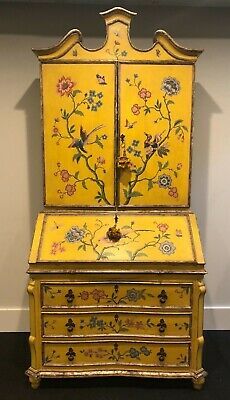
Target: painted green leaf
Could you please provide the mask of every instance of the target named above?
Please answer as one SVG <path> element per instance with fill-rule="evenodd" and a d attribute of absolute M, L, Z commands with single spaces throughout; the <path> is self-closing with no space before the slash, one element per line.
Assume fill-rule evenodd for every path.
<path fill-rule="evenodd" d="M 74 176 L 76 180 L 78 180 L 80 171 L 77 171 Z"/>
<path fill-rule="evenodd" d="M 83 188 L 87 190 L 89 189 L 87 188 L 85 180 L 83 180 L 82 183 Z"/>
<path fill-rule="evenodd" d="M 87 225 L 88 224 L 84 223 L 83 227 L 86 231 L 87 227 Z"/>
<path fill-rule="evenodd" d="M 114 256 L 114 254 L 110 252 L 104 252 L 102 255 L 102 257 L 106 257 L 106 258 Z"/>
<path fill-rule="evenodd" d="M 188 131 L 188 128 L 187 127 L 183 125 L 182 128 L 186 131 Z"/>
<path fill-rule="evenodd" d="M 81 93 L 81 90 L 77 89 L 72 92 L 72 96 L 74 97 L 77 95 L 75 94 Z"/>
<path fill-rule="evenodd" d="M 79 110 L 75 110 L 75 114 L 79 115 L 80 116 L 84 116 L 84 113 L 83 112 Z"/>
<path fill-rule="evenodd" d="M 178 175 L 177 171 L 174 171 L 174 176 L 177 177 Z"/>
<path fill-rule="evenodd" d="M 130 226 L 128 225 L 126 225 L 121 228 L 122 229 L 130 229 Z"/>
<path fill-rule="evenodd" d="M 148 257 L 146 253 L 141 252 L 136 254 L 136 258 L 139 257 Z"/>
<path fill-rule="evenodd" d="M 126 199 L 128 198 L 128 191 L 125 189 L 123 189 L 123 192 Z"/>
<path fill-rule="evenodd" d="M 83 247 L 83 250 L 86 251 L 86 245 L 84 243 Z"/>
<path fill-rule="evenodd" d="M 103 148 L 103 145 L 99 137 L 98 136 L 97 134 L 95 141 L 95 142 L 99 147 Z"/>
<path fill-rule="evenodd" d="M 173 104 L 174 104 L 174 101 L 170 100 L 168 100 L 166 104 L 168 105 Z"/>
<path fill-rule="evenodd" d="M 129 196 L 132 197 L 144 196 L 143 195 L 143 194 L 137 191 L 133 191 L 135 192 L 131 192 Z"/>
<path fill-rule="evenodd" d="M 148 180 L 148 191 L 152 189 L 154 185 L 152 180 Z"/>
<path fill-rule="evenodd" d="M 175 131 L 176 133 L 176 134 L 180 132 L 181 131 L 181 127 L 177 127 Z"/>
<path fill-rule="evenodd" d="M 77 164 L 82 156 L 80 153 L 78 153 L 73 156 L 73 161 L 77 161 Z"/>
<path fill-rule="evenodd" d="M 175 127 L 183 122 L 183 120 L 179 119 L 175 121 L 174 126 Z"/>
<path fill-rule="evenodd" d="M 52 136 L 53 137 L 55 137 L 60 136 L 56 133 L 53 133 Z"/>
<path fill-rule="evenodd" d="M 128 255 L 130 259 L 132 259 L 133 253 L 131 251 L 127 250 L 126 251 L 126 252 Z"/>
<path fill-rule="evenodd" d="M 78 248 L 78 250 L 81 250 L 82 249 L 84 245 L 79 245 Z"/>
<path fill-rule="evenodd" d="M 72 125 L 69 129 L 70 133 L 74 133 L 75 131 L 75 125 Z"/>
<path fill-rule="evenodd" d="M 162 169 L 162 164 L 159 160 L 158 163 L 158 167 L 160 172 Z"/>
<path fill-rule="evenodd" d="M 166 162 L 162 165 L 162 169 L 164 169 L 168 167 L 169 163 L 168 161 Z"/>

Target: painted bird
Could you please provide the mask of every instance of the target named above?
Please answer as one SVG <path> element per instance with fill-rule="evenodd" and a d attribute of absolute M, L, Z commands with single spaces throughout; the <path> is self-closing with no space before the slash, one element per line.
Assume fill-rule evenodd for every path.
<path fill-rule="evenodd" d="M 103 125 L 99 125 L 89 132 L 85 131 L 81 125 L 80 128 L 80 138 L 73 138 L 73 139 L 72 143 L 67 147 L 71 148 L 75 148 L 73 147 L 80 149 L 82 152 L 87 153 L 87 152 L 84 147 L 86 145 L 87 145 L 89 139 L 92 134 L 97 131 L 103 127 Z"/>
<path fill-rule="evenodd" d="M 146 150 L 146 155 L 149 157 L 153 155 L 156 151 L 159 145 L 159 143 L 161 139 L 161 134 L 157 134 L 153 139 L 152 135 L 145 133 L 146 138 L 144 142 L 144 147 Z"/>

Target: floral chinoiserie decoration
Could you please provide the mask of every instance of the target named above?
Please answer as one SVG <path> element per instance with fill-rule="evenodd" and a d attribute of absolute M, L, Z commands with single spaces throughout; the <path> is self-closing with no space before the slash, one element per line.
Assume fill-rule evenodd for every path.
<path fill-rule="evenodd" d="M 88 114 L 85 113 L 97 112 L 103 105 L 103 92 L 92 89 L 85 93 L 83 93 L 71 77 L 61 76 L 57 83 L 57 95 L 62 97 L 66 96 L 69 100 L 69 107 L 66 109 L 61 108 L 60 113 L 54 120 L 52 131 L 52 137 L 56 139 L 56 146 L 64 139 L 67 143 L 67 148 L 75 150 L 75 154 L 70 153 L 74 167 L 74 171 L 71 171 L 59 161 L 57 163 L 57 169 L 54 173 L 64 184 L 64 189 L 58 189 L 58 193 L 61 199 L 65 196 L 74 196 L 77 192 L 79 184 L 86 190 L 90 190 L 92 184 L 97 186 L 98 191 L 95 197 L 98 203 L 110 204 L 106 194 L 104 181 L 102 177 L 107 172 L 106 167 L 106 160 L 105 155 L 99 153 L 103 151 L 104 143 L 108 137 L 105 131 L 105 125 L 99 124 L 88 131 L 81 122 L 81 118 Z M 102 85 L 107 84 L 104 76 L 97 74 L 94 80 Z M 83 163 L 87 171 L 87 175 L 83 175 L 77 165 Z M 92 154 L 97 151 L 98 155 L 96 162 L 93 161 Z"/>
<path fill-rule="evenodd" d="M 120 249 L 124 249 L 128 260 L 133 261 L 139 258 L 149 258 L 148 248 L 154 248 L 161 253 L 167 256 L 173 255 L 176 251 L 176 246 L 171 239 L 171 235 L 168 224 L 153 222 L 153 228 L 139 229 L 135 227 L 135 221 L 131 221 L 129 225 L 124 225 L 119 229 L 121 237 L 119 241 L 115 242 L 109 238 L 107 234 L 108 228 L 108 224 L 103 223 L 100 219 L 96 219 L 94 229 L 91 228 L 85 223 L 81 226 L 76 225 L 71 227 L 66 231 L 65 236 L 61 241 L 52 243 L 50 254 L 53 255 L 66 250 L 65 245 L 70 244 L 75 246 L 76 252 L 81 251 L 85 252 L 89 249 L 93 250 L 96 260 L 104 260 L 113 259 L 118 253 Z M 130 247 L 131 243 L 135 245 L 135 249 L 131 251 Z M 147 234 L 148 235 L 148 239 L 143 236 Z M 137 295 L 136 293 L 132 293 L 133 297 Z"/>
<path fill-rule="evenodd" d="M 127 350 L 123 352 L 120 351 L 118 343 L 114 343 L 113 348 L 111 349 L 98 348 L 96 349 L 90 348 L 84 349 L 80 351 L 85 357 L 90 358 L 95 357 L 99 359 L 105 359 L 110 360 L 116 362 L 127 359 L 129 357 L 130 361 L 135 360 L 141 360 L 141 357 L 148 357 L 150 356 L 152 352 L 147 346 L 143 345 L 139 347 L 140 346 L 131 347 Z"/>
<path fill-rule="evenodd" d="M 128 168 L 131 173 L 131 178 L 123 190 L 125 198 L 124 204 L 128 205 L 134 197 L 143 196 L 143 188 L 136 190 L 136 186 L 141 182 L 146 182 L 146 191 L 153 190 L 156 186 L 161 189 L 166 191 L 170 197 L 177 199 L 180 195 L 175 180 L 183 166 L 181 162 L 171 166 L 168 157 L 171 151 L 170 146 L 170 140 L 172 135 L 176 135 L 179 141 L 184 142 L 186 134 L 188 130 L 180 116 L 173 118 L 173 107 L 176 101 L 176 96 L 181 92 L 182 88 L 180 82 L 174 77 L 165 77 L 161 83 L 162 98 L 154 98 L 154 93 L 142 85 L 142 81 L 136 73 L 132 78 L 127 78 L 126 83 L 135 89 L 137 94 L 137 99 L 131 107 L 131 111 L 135 120 L 131 121 L 126 120 L 124 129 L 138 128 L 138 122 L 143 120 L 147 115 L 153 113 L 154 117 L 153 126 L 153 132 L 143 132 L 143 139 L 135 138 L 126 145 L 129 135 L 120 135 L 121 143 L 121 155 L 118 161 L 119 168 Z M 146 173 L 149 173 L 148 165 L 153 156 L 157 161 L 157 167 L 150 178 Z M 164 122 L 163 128 L 159 131 L 158 124 Z"/>

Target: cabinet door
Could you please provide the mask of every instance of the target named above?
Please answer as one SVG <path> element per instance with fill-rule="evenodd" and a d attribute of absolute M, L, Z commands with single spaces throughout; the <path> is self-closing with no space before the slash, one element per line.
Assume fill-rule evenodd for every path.
<path fill-rule="evenodd" d="M 45 180 L 46 184 L 45 193 L 45 204 L 51 206 L 87 206 L 97 207 L 114 205 L 114 187 L 115 175 L 114 158 L 115 104 L 115 68 L 113 63 L 90 63 L 42 64 L 42 78 L 44 138 Z"/>
<path fill-rule="evenodd" d="M 189 202 L 190 176 L 190 157 L 192 106 L 193 65 L 185 65 L 129 64 L 121 63 L 119 78 L 119 105 L 120 115 L 119 128 L 120 132 L 119 191 L 119 202 L 121 206 L 165 206 L 169 207 L 188 206 Z"/>

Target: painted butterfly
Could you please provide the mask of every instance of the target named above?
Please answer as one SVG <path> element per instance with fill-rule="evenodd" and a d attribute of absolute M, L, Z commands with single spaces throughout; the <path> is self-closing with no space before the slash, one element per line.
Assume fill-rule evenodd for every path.
<path fill-rule="evenodd" d="M 102 85 L 106 85 L 107 83 L 105 79 L 105 76 L 101 76 L 100 74 L 97 74 L 96 77 L 98 81 L 98 83 Z"/>

